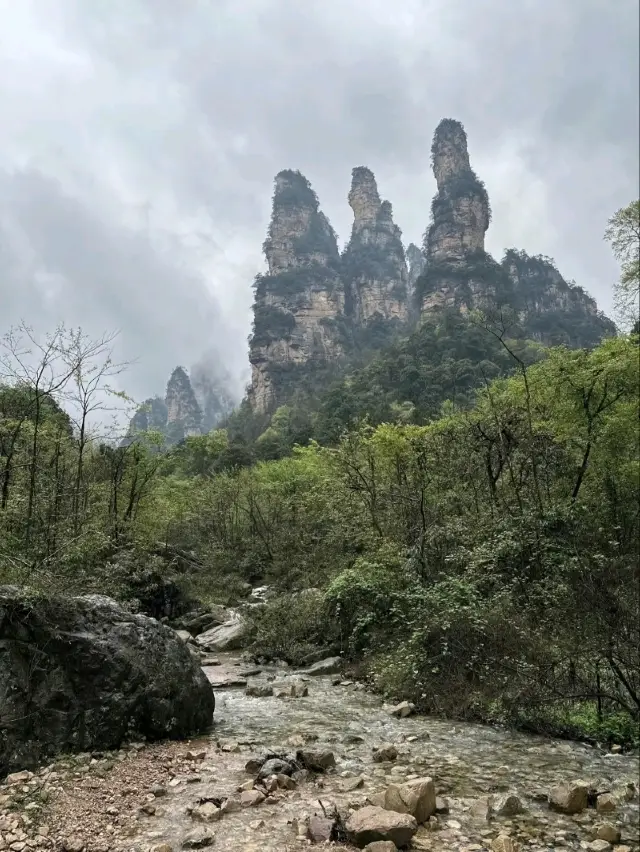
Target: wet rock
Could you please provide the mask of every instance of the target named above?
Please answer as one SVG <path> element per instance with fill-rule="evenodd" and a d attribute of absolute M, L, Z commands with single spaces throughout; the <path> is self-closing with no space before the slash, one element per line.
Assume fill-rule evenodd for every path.
<path fill-rule="evenodd" d="M 618 806 L 617 798 L 612 793 L 602 793 L 597 797 L 596 804 L 596 809 L 598 813 L 609 813 L 614 812 Z"/>
<path fill-rule="evenodd" d="M 247 696 L 260 698 L 273 696 L 274 692 L 273 684 L 255 681 L 249 681 L 245 690 Z"/>
<path fill-rule="evenodd" d="M 350 837 L 356 846 L 363 848 L 368 844 L 377 841 L 391 841 L 398 847 L 408 846 L 417 829 L 417 821 L 409 814 L 402 814 L 373 806 L 366 806 L 350 816 L 346 824 L 346 829 Z"/>
<path fill-rule="evenodd" d="M 305 674 L 315 676 L 337 674 L 341 672 L 343 665 L 343 661 L 341 657 L 329 657 L 313 664 L 305 670 Z"/>
<path fill-rule="evenodd" d="M 191 815 L 194 820 L 202 822 L 211 822 L 218 821 L 221 816 L 221 809 L 212 802 L 206 802 L 193 808 Z"/>
<path fill-rule="evenodd" d="M 204 829 L 198 829 L 191 832 L 183 839 L 182 848 L 186 850 L 196 850 L 210 847 L 215 842 L 215 836 L 211 831 Z"/>
<path fill-rule="evenodd" d="M 549 806 L 552 810 L 562 813 L 569 814 L 576 814 L 586 809 L 588 801 L 588 785 L 584 782 L 580 781 L 563 783 L 551 789 L 548 796 Z"/>
<path fill-rule="evenodd" d="M 316 816 L 312 816 L 309 820 L 307 832 L 308 838 L 314 843 L 324 843 L 330 841 L 334 827 L 334 820 L 324 817 Z"/>
<path fill-rule="evenodd" d="M 509 818 L 521 813 L 525 810 L 521 799 L 515 793 L 507 793 L 495 798 L 493 802 L 493 809 L 496 814 L 501 817 L 505 817 Z"/>
<path fill-rule="evenodd" d="M 518 852 L 519 848 L 518 844 L 507 834 L 501 833 L 493 840 L 491 846 L 492 852 Z"/>
<path fill-rule="evenodd" d="M 329 769 L 335 766 L 335 757 L 332 751 L 313 751 L 301 750 L 296 753 L 296 761 L 301 764 L 304 768 L 314 772 L 325 772 Z"/>
<path fill-rule="evenodd" d="M 167 788 L 162 785 L 155 785 L 151 788 L 151 792 L 154 797 L 158 798 L 163 797 L 167 795 Z"/>
<path fill-rule="evenodd" d="M 360 776 L 352 778 L 346 779 L 341 785 L 341 790 L 344 792 L 352 792 L 363 787 L 364 783 L 364 779 Z"/>
<path fill-rule="evenodd" d="M 188 750 L 185 756 L 187 760 L 192 761 L 201 761 L 205 759 L 207 754 L 206 750 Z"/>
<path fill-rule="evenodd" d="M 377 763 L 395 761 L 398 755 L 398 752 L 396 748 L 393 744 L 385 743 L 378 747 L 373 749 L 373 760 Z"/>
<path fill-rule="evenodd" d="M 291 776 L 294 770 L 294 766 L 289 762 L 280 758 L 270 758 L 263 762 L 258 771 L 258 775 L 259 779 L 264 779 L 274 775 L 284 775 Z"/>
<path fill-rule="evenodd" d="M 405 718 L 411 715 L 415 712 L 415 706 L 412 702 L 404 701 L 389 709 L 389 715 L 398 718 Z"/>
<path fill-rule="evenodd" d="M 422 778 L 400 785 L 390 785 L 385 792 L 384 808 L 403 814 L 409 814 L 414 817 L 419 824 L 427 821 L 436 810 L 436 802 L 435 787 L 432 778 Z"/>
<path fill-rule="evenodd" d="M 605 822 L 595 826 L 595 839 L 599 839 L 604 840 L 612 844 L 619 844 L 621 839 L 621 832 L 616 826 L 609 822 Z"/>

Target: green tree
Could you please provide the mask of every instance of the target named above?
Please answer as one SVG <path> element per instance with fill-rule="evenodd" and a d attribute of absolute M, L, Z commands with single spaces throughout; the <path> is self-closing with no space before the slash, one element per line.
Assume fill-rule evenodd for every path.
<path fill-rule="evenodd" d="M 614 255 L 621 265 L 620 281 L 614 286 L 614 305 L 619 319 L 625 330 L 638 324 L 640 312 L 640 200 L 635 200 L 625 207 L 619 209 L 609 220 L 604 236 L 611 244 Z"/>

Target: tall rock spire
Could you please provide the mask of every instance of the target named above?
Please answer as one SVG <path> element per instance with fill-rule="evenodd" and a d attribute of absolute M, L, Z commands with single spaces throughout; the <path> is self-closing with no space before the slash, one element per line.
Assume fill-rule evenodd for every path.
<path fill-rule="evenodd" d="M 344 306 L 344 294 L 338 272 L 339 258 L 336 236 L 327 218 L 319 209 L 318 200 L 307 179 L 299 172 L 284 170 L 276 176 L 271 219 L 266 240 L 263 247 L 268 266 L 268 274 L 256 276 L 253 333 L 250 342 L 250 360 L 252 367 L 252 380 L 247 399 L 256 412 L 266 412 L 273 408 L 286 393 L 287 386 L 294 382 L 295 369 L 311 361 L 319 362 L 335 360 L 341 352 L 337 321 L 342 314 Z"/>
<path fill-rule="evenodd" d="M 354 216 L 351 238 L 342 256 L 342 266 L 348 306 L 356 323 L 365 323 L 375 317 L 403 320 L 407 318 L 408 275 L 400 228 L 394 224 L 391 204 L 387 201 L 381 201 L 373 171 L 363 166 L 353 169 L 351 188 L 348 197 Z"/>
<path fill-rule="evenodd" d="M 484 289 L 477 277 L 485 278 L 493 273 L 502 278 L 499 266 L 485 253 L 484 242 L 490 219 L 489 199 L 484 185 L 477 177 L 470 164 L 466 133 L 461 123 L 452 119 L 443 119 L 435 130 L 431 151 L 433 171 L 438 189 L 431 206 L 432 220 L 425 236 L 424 249 L 426 257 L 426 268 L 416 283 L 415 294 L 420 312 L 425 313 L 437 307 L 456 305 L 471 308 L 478 290 Z"/>

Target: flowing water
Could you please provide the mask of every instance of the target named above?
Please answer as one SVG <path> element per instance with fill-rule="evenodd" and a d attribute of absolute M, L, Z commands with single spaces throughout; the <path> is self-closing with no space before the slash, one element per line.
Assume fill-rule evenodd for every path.
<path fill-rule="evenodd" d="M 402 719 L 390 718 L 379 698 L 352 684 L 332 685 L 330 677 L 308 678 L 309 696 L 301 698 L 247 698 L 242 688 L 223 685 L 242 680 L 239 662 L 228 656 L 219 667 L 204 669 L 216 688 L 215 727 L 210 737 L 191 744 L 208 752 L 198 769 L 199 783 L 175 782 L 157 815 L 144 826 L 144 840 L 149 844 L 165 842 L 180 850 L 184 837 L 196 825 L 186 811 L 201 798 L 230 796 L 251 777 L 244 769 L 247 759 L 264 751 L 293 752 L 304 743 L 315 750 L 325 747 L 334 752 L 337 764 L 335 770 L 299 785 L 295 790 L 280 792 L 257 807 L 223 815 L 221 820 L 208 826 L 215 835 L 214 849 L 272 852 L 306 848 L 296 833 L 296 821 L 321 811 L 320 801 L 326 808 L 363 804 L 368 796 L 383 790 L 389 782 L 424 776 L 433 776 L 438 794 L 448 799 L 451 812 L 438 818 L 438 830 L 420 829 L 414 840 L 414 849 L 445 850 L 489 850 L 497 833 L 507 831 L 526 850 L 585 849 L 593 839 L 593 826 L 607 818 L 622 830 L 622 842 L 634 849 L 638 846 L 638 800 L 626 801 L 623 795 L 628 782 L 638 782 L 638 755 L 612 755 L 582 744 L 550 740 L 473 724 L 459 724 L 419 716 Z M 600 791 L 618 792 L 620 803 L 615 813 L 603 817 L 592 809 L 571 817 L 550 812 L 546 800 L 547 789 L 563 780 L 586 779 Z M 527 811 L 511 819 L 477 820 L 468 809 L 479 797 L 513 790 L 522 799 Z M 396 744 L 398 756 L 394 762 L 374 764 L 371 750 L 385 741 Z M 362 788 L 346 792 L 348 778 L 364 777 Z"/>

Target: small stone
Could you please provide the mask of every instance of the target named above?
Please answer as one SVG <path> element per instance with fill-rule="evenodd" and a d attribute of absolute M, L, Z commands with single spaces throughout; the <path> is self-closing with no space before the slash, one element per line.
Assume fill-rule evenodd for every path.
<path fill-rule="evenodd" d="M 593 852 L 606 852 L 612 848 L 610 843 L 605 840 L 599 839 L 587 844 L 587 849 Z"/>
<path fill-rule="evenodd" d="M 259 830 L 259 829 L 264 827 L 265 825 L 265 821 L 261 819 L 258 820 L 250 821 L 249 825 L 252 830 Z"/>
<path fill-rule="evenodd" d="M 273 686 L 269 683 L 264 683 L 253 681 L 249 681 L 245 690 L 245 695 L 258 698 L 269 697 L 273 695 L 274 691 Z"/>
<path fill-rule="evenodd" d="M 597 797 L 596 804 L 596 809 L 598 813 L 611 813 L 617 809 L 618 804 L 615 796 L 610 793 L 603 793 Z"/>
<path fill-rule="evenodd" d="M 436 814 L 448 814 L 450 810 L 448 800 L 440 797 L 436 797 L 436 808 L 435 810 Z"/>
<path fill-rule="evenodd" d="M 221 810 L 212 802 L 206 802 L 194 808 L 191 814 L 192 818 L 201 822 L 210 822 L 219 821 L 221 814 Z"/>
<path fill-rule="evenodd" d="M 373 760 L 376 762 L 388 762 L 396 760 L 398 753 L 396 747 L 392 744 L 385 743 L 373 750 Z"/>
<path fill-rule="evenodd" d="M 189 833 L 184 839 L 182 845 L 182 849 L 189 850 L 207 848 L 213 844 L 215 839 L 215 835 L 209 831 L 204 829 L 199 829 Z"/>
<path fill-rule="evenodd" d="M 389 709 L 389 715 L 398 718 L 405 718 L 413 714 L 415 710 L 415 706 L 412 702 L 404 701 Z"/>
<path fill-rule="evenodd" d="M 334 826 L 334 821 L 328 818 L 316 816 L 312 816 L 309 820 L 307 832 L 308 838 L 315 843 L 322 843 L 330 841 Z"/>
<path fill-rule="evenodd" d="M 470 813 L 473 818 L 487 822 L 492 818 L 493 812 L 493 801 L 491 796 L 487 796 L 479 799 L 473 803 L 470 809 Z"/>
<path fill-rule="evenodd" d="M 492 852 L 518 852 L 519 848 L 515 841 L 506 834 L 500 833 L 493 841 L 491 846 Z"/>
<path fill-rule="evenodd" d="M 435 787 L 432 778 L 422 778 L 400 785 L 390 785 L 385 792 L 384 808 L 399 813 L 407 813 L 414 817 L 418 824 L 424 823 L 435 813 L 436 805 Z"/>
<path fill-rule="evenodd" d="M 596 839 L 601 839 L 613 844 L 619 844 L 621 839 L 621 832 L 616 826 L 608 822 L 595 826 Z"/>
<path fill-rule="evenodd" d="M 167 788 L 162 785 L 155 785 L 151 788 L 151 792 L 154 797 L 158 798 L 163 797 L 167 795 Z"/>
<path fill-rule="evenodd" d="M 296 755 L 296 760 L 309 770 L 316 772 L 324 772 L 335 765 L 335 757 L 332 751 L 324 751 L 320 752 L 314 751 L 298 751 Z"/>
<path fill-rule="evenodd" d="M 146 803 L 140 808 L 140 812 L 144 813 L 146 815 L 151 816 L 155 815 L 156 811 L 156 806 L 150 803 Z"/>
<path fill-rule="evenodd" d="M 363 787 L 364 783 L 364 779 L 360 776 L 352 778 L 346 779 L 341 785 L 342 792 L 352 792 Z"/>
<path fill-rule="evenodd" d="M 240 803 L 242 807 L 252 807 L 260 805 L 266 798 L 264 794 L 257 790 L 253 789 L 251 790 L 243 791 L 240 796 Z"/>
<path fill-rule="evenodd" d="M 174 852 L 174 847 L 170 844 L 166 843 L 162 843 L 151 847 L 151 852 Z"/>
<path fill-rule="evenodd" d="M 402 814 L 372 806 L 365 806 L 351 815 L 347 821 L 346 826 L 347 832 L 354 843 L 361 848 L 374 841 L 391 841 L 398 847 L 408 846 L 417 829 L 417 821 L 409 814 Z"/>
<path fill-rule="evenodd" d="M 524 811 L 524 806 L 520 798 L 515 794 L 511 793 L 500 796 L 493 802 L 493 809 L 498 816 L 505 817 L 512 817 L 521 813 Z"/>
<path fill-rule="evenodd" d="M 374 841 L 366 846 L 364 849 L 364 852 L 397 852 L 397 848 L 395 844 L 391 841 Z"/>
<path fill-rule="evenodd" d="M 576 814 L 586 809 L 588 802 L 588 786 L 585 782 L 579 781 L 568 783 L 563 783 L 551 789 L 548 796 L 549 806 L 552 810 L 567 814 Z"/>
<path fill-rule="evenodd" d="M 72 836 L 67 838 L 62 841 L 62 849 L 66 852 L 82 852 L 85 850 L 85 846 L 84 841 L 80 838 L 76 836 Z"/>
<path fill-rule="evenodd" d="M 232 797 L 230 797 L 222 803 L 221 808 L 222 813 L 233 813 L 241 810 L 241 805 L 239 799 Z"/>
<path fill-rule="evenodd" d="M 190 761 L 201 761 L 205 759 L 207 754 L 206 750 L 189 750 L 186 754 L 186 759 Z"/>

